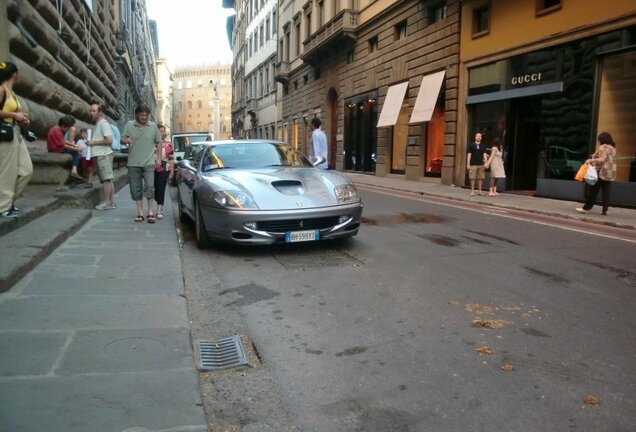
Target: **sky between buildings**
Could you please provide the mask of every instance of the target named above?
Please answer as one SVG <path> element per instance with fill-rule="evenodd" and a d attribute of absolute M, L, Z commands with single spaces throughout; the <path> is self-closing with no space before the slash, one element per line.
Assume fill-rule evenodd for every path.
<path fill-rule="evenodd" d="M 221 0 L 147 0 L 148 19 L 156 20 L 157 24 L 159 47 L 159 57 L 165 58 L 172 69 L 176 67 L 218 63 L 232 63 L 232 53 L 229 46 L 226 28 L 226 18 L 234 13 L 232 9 L 223 9 Z"/>

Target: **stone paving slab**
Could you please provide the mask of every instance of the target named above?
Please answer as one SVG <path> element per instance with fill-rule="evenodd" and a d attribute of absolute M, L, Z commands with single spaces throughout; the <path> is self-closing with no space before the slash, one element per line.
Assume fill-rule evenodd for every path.
<path fill-rule="evenodd" d="M 122 329 L 165 328 L 188 327 L 185 299 L 178 296 L 135 296 L 131 295 L 119 296 L 56 296 L 20 296 L 0 303 L 0 328 L 4 330 L 40 330 L 107 329 L 118 328 Z"/>
<path fill-rule="evenodd" d="M 48 331 L 38 332 L 8 331 L 0 331 L 0 377 L 40 375 L 46 375 L 51 371 L 54 364 L 59 357 L 61 349 L 64 345 L 67 338 L 67 332 L 52 332 Z"/>
<path fill-rule="evenodd" d="M 179 275 L 174 273 L 160 281 L 155 278 L 149 278 L 145 280 L 133 279 L 81 277 L 79 272 L 72 272 L 64 277 L 52 277 L 45 274 L 35 273 L 23 290 L 23 295 L 66 295 L 70 296 L 95 295 L 101 296 L 144 295 L 156 296 L 161 295 L 181 295 L 183 291 L 183 284 Z"/>
<path fill-rule="evenodd" d="M 81 331 L 74 332 L 72 340 L 65 351 L 59 367 L 56 371 L 56 375 L 73 375 L 91 373 L 137 372 L 164 371 L 172 369 L 193 368 L 193 354 L 189 339 L 189 328 L 154 328 L 152 329 L 128 330 L 115 329 L 111 330 Z"/>
<path fill-rule="evenodd" d="M 107 432 L 172 430 L 194 432 L 208 431 L 199 394 L 197 373 L 191 370 L 166 370 L 142 373 L 110 373 L 28 379 L 16 379 L 0 382 L 0 431 L 14 432 Z"/>

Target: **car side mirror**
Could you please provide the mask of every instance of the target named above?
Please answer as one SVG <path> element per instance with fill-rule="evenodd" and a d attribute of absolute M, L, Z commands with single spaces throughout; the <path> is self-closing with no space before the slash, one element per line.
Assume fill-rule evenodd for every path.
<path fill-rule="evenodd" d="M 322 157 L 323 156 L 319 156 L 315 158 L 316 159 L 312 161 L 312 165 L 315 167 L 316 167 L 322 164 L 326 161 L 326 158 Z"/>

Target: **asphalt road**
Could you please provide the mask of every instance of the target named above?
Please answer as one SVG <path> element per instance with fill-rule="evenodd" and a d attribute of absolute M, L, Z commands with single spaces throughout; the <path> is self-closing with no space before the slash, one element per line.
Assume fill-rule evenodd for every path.
<path fill-rule="evenodd" d="M 552 226 L 549 222 L 492 212 L 479 206 L 469 209 L 363 191 L 365 222 L 358 236 L 350 241 L 253 248 L 216 247 L 200 252 L 193 243 L 191 226 L 181 226 L 182 260 L 194 340 L 243 334 L 247 350 L 254 346 L 250 368 L 202 373 L 202 388 L 207 414 L 213 431 L 486 431 L 636 431 L 636 341 L 632 333 L 636 325 L 636 269 L 633 242 L 587 232 L 584 225 L 575 230 Z"/>

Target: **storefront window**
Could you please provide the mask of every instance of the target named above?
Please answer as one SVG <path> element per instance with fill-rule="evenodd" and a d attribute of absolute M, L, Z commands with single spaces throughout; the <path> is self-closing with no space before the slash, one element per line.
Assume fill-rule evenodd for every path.
<path fill-rule="evenodd" d="M 444 145 L 445 119 L 445 112 L 443 106 L 436 106 L 433 112 L 431 119 L 426 125 L 426 141 L 425 164 L 425 176 L 440 177 L 442 169 Z"/>
<path fill-rule="evenodd" d="M 377 94 L 368 94 L 345 101 L 344 114 L 344 170 L 367 172 L 375 172 L 376 160 L 377 130 L 375 126 L 378 120 L 377 105 Z"/>
<path fill-rule="evenodd" d="M 404 174 L 406 169 L 406 151 L 408 136 L 409 125 L 408 124 L 410 112 L 408 103 L 404 103 L 401 108 L 397 121 L 392 130 L 391 173 Z"/>
<path fill-rule="evenodd" d="M 617 174 L 616 181 L 625 181 L 636 182 L 636 134 L 636 107 L 634 103 L 636 96 L 636 50 L 631 52 L 608 56 L 603 59 L 601 65 L 601 76 L 599 100 L 599 109 L 597 129 L 597 134 L 604 131 L 609 132 L 613 137 L 616 144 L 617 156 Z"/>

